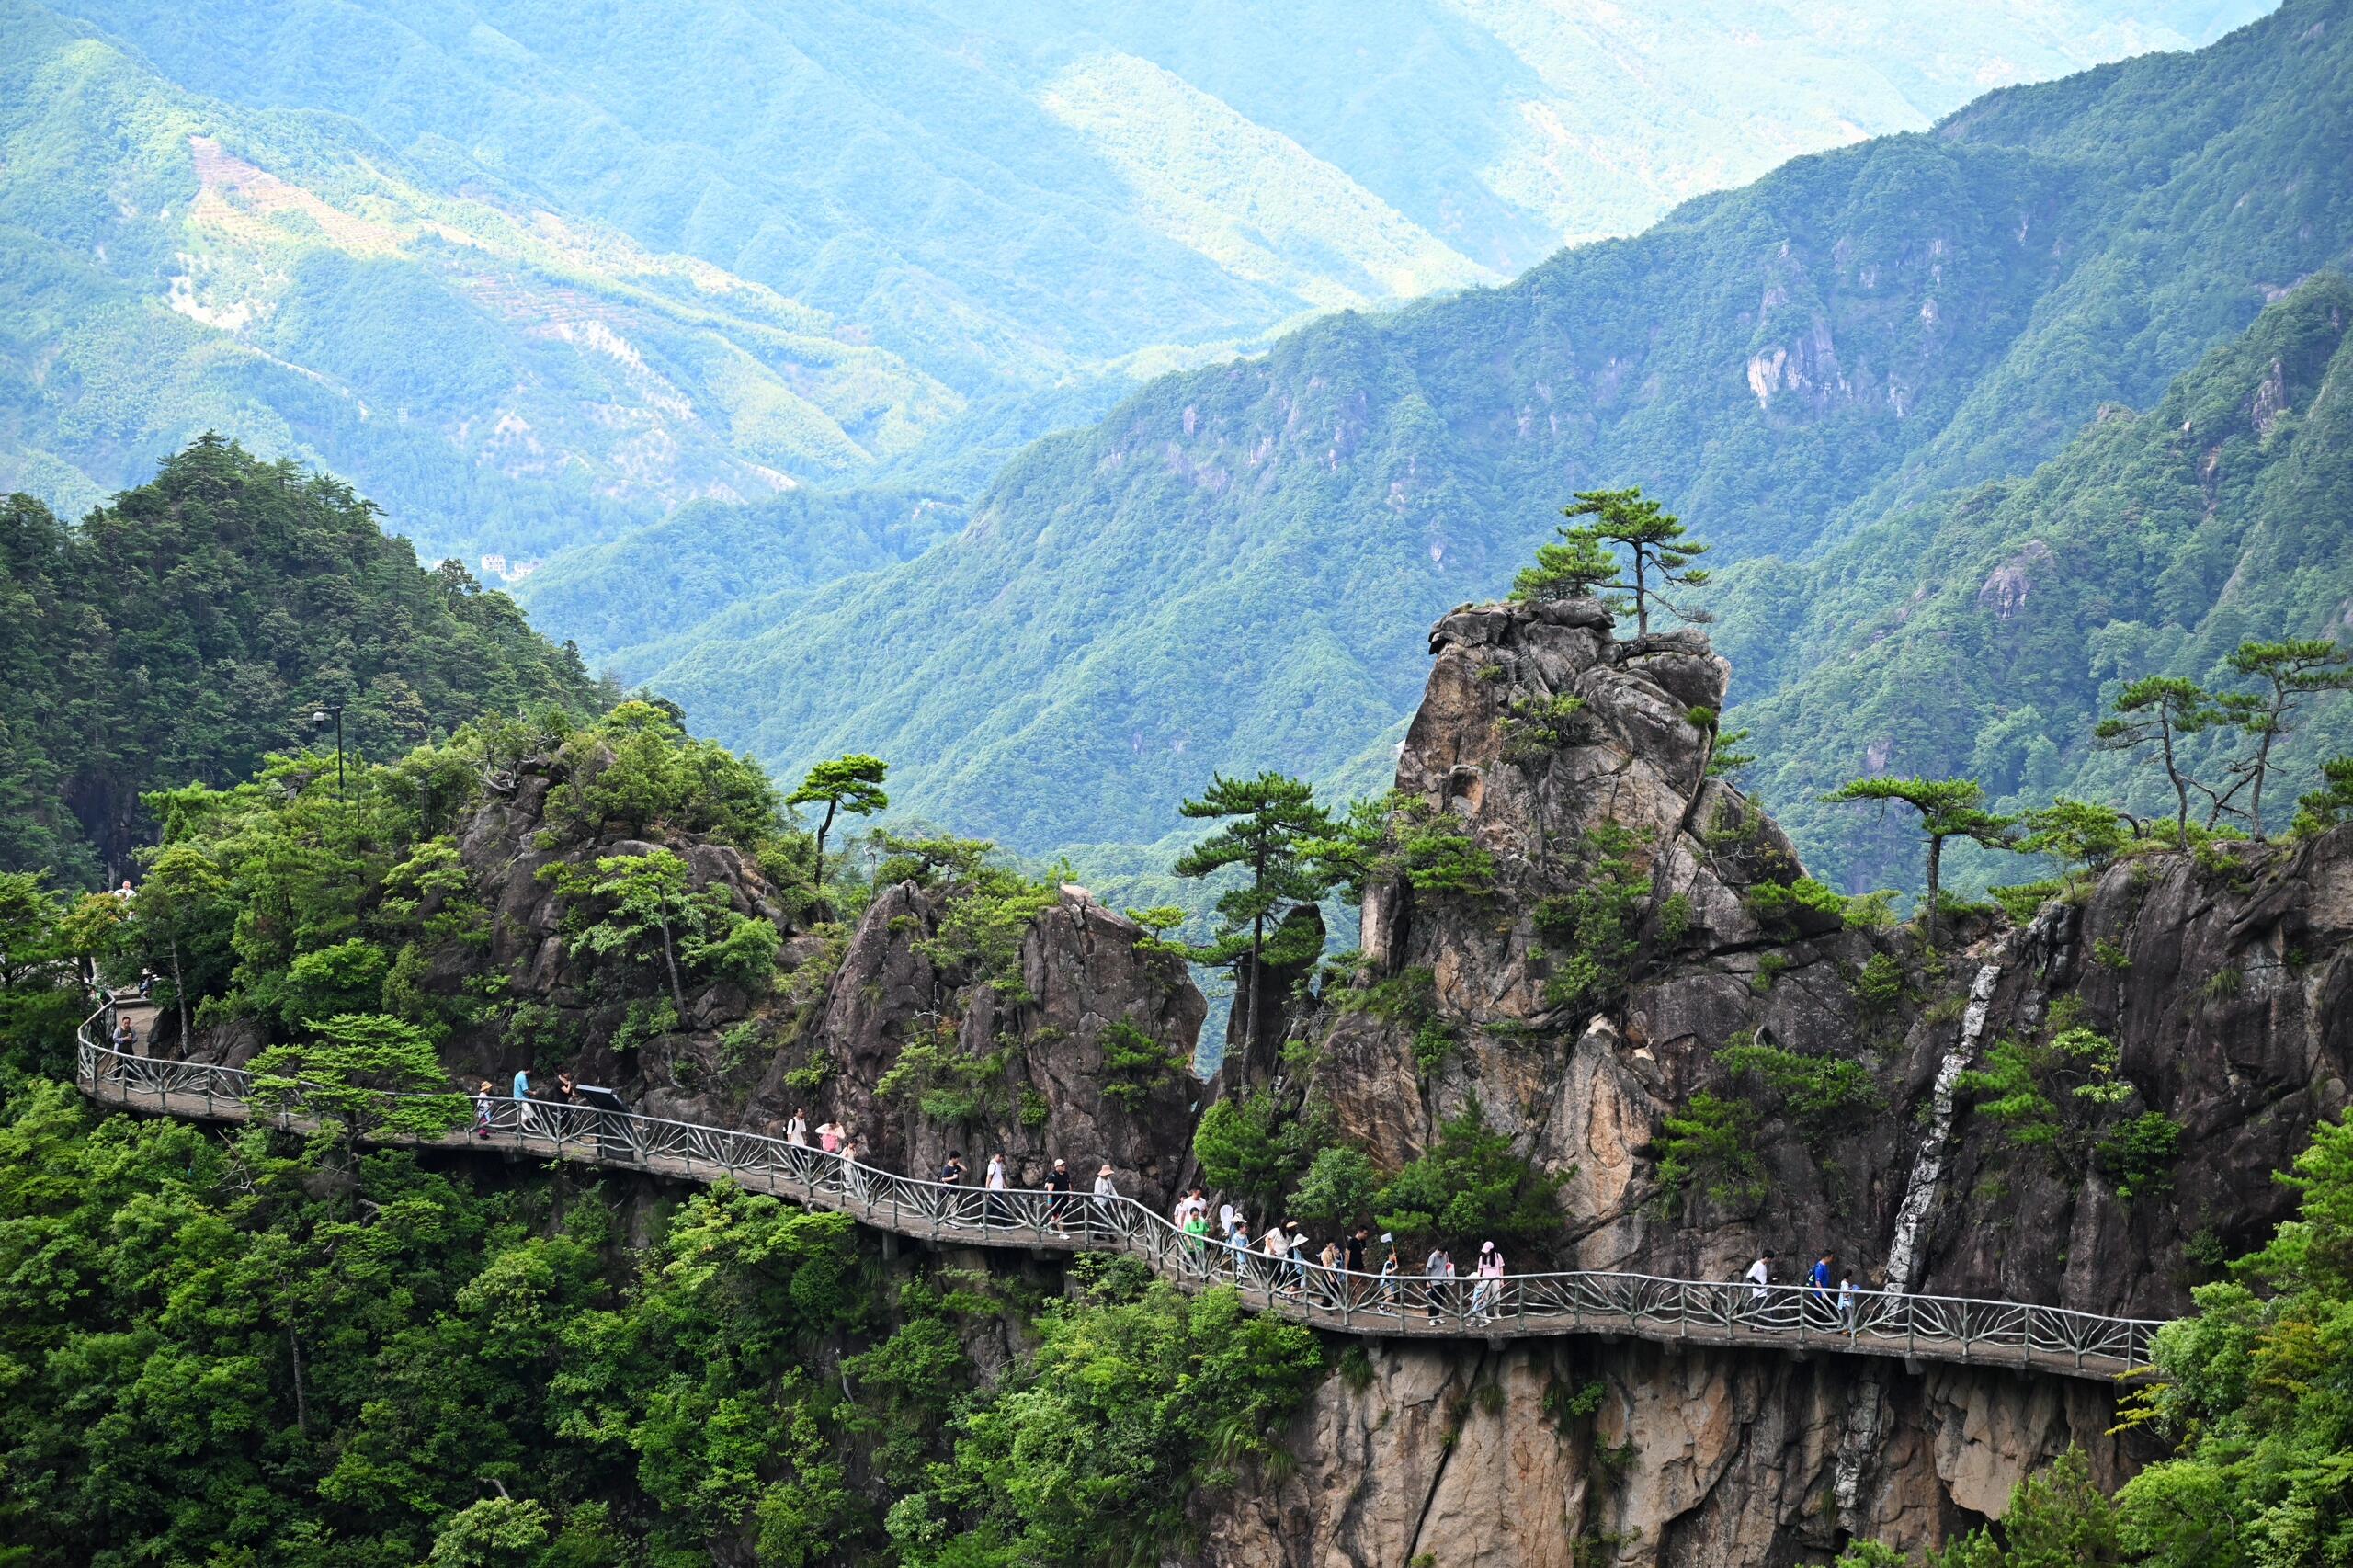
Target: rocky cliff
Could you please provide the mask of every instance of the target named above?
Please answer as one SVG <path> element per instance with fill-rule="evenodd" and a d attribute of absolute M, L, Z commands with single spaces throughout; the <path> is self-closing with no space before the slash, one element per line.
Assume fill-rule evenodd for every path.
<path fill-rule="evenodd" d="M 418 967 L 404 1015 L 433 1019 L 442 1062 L 462 1081 L 487 1076 L 502 1086 L 521 1067 L 547 1092 L 556 1072 L 615 1088 L 633 1109 L 677 1119 L 779 1131 L 794 1110 L 848 1125 L 874 1165 L 929 1176 L 951 1148 L 964 1153 L 977 1185 L 990 1153 L 1007 1155 L 1017 1182 L 1040 1186 L 1054 1157 L 1067 1158 L 1082 1189 L 1109 1162 L 1123 1191 L 1163 1206 L 1172 1198 L 1200 1085 L 1190 1067 L 1206 1006 L 1180 960 L 1152 948 L 1146 931 L 1075 887 L 1035 884 L 989 862 L 984 846 L 944 839 L 953 863 L 917 859 L 847 922 L 770 881 L 756 854 L 705 833 L 656 825 L 630 829 L 586 821 L 556 794 L 612 757 L 528 757 L 481 792 L 452 827 L 453 865 L 436 874 L 417 902 Z M 607 867 L 665 852 L 678 859 L 677 921 L 766 923 L 775 933 L 776 961 L 749 973 L 688 960 L 674 997 L 651 929 L 620 949 L 585 933 L 609 903 L 586 889 Z M 236 1064 L 255 1054 L 268 1036 L 262 1019 L 231 1017 L 200 1028 L 191 1055 Z"/>
<path fill-rule="evenodd" d="M 1313 1069 L 1287 1091 L 1392 1171 L 1472 1106 L 1562 1187 L 1552 1265 L 1724 1279 L 1772 1247 L 1789 1278 L 1819 1251 L 1836 1251 L 1863 1282 L 2149 1316 L 2174 1315 L 2219 1261 L 2263 1237 L 2290 1204 L 2272 1177 L 2345 1101 L 2353 1065 L 2353 835 L 2121 858 L 2019 927 L 1985 910 L 1949 925 L 1941 949 L 1808 884 L 1787 838 L 1709 765 L 1729 670 L 1696 631 L 1620 642 L 1600 606 L 1577 602 L 1459 609 L 1433 631 L 1434 671 L 1397 766 L 1405 819 L 1466 837 L 1493 865 L 1483 878 L 1420 875 L 1403 855 L 1367 888 L 1359 972 L 1293 1005 L 1287 1038 Z M 1920 1546 L 2002 1506 L 2018 1472 L 2078 1442 L 2111 1479 L 2134 1460 L 2107 1436 L 2113 1407 L 2098 1388 L 1997 1374 L 1630 1346 L 1376 1353 L 1361 1385 L 1330 1383 L 1291 1436 L 1299 1474 L 1218 1518 L 1222 1561 L 1759 1564 L 1823 1560 L 1855 1532 Z M 1989 1116 L 1963 1074 L 2009 1069 L 2049 1107 L 2041 1121 Z M 1669 1119 L 1717 1106 L 1713 1158 L 1673 1148 Z M 1589 1420 L 1556 1419 L 1570 1389 L 1591 1386 Z M 1228 1081 L 1269 1080 L 1272 1042 Z"/>

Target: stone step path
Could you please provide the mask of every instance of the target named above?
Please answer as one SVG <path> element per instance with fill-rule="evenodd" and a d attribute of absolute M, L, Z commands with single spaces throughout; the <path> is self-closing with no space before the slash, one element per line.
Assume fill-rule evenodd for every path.
<path fill-rule="evenodd" d="M 1832 1300 L 1802 1287 L 1597 1272 L 1518 1274 L 1493 1281 L 1376 1277 L 1283 1261 L 1190 1237 L 1136 1200 L 1029 1191 L 990 1193 L 899 1176 L 761 1134 L 550 1102 L 490 1099 L 487 1122 L 431 1141 L 431 1147 L 573 1162 L 705 1184 L 720 1181 L 849 1216 L 886 1233 L 942 1245 L 1003 1247 L 1040 1254 L 1122 1251 L 1188 1290 L 1231 1284 L 1249 1307 L 1330 1332 L 1382 1339 L 1488 1339 L 1581 1335 L 1801 1354 L 1825 1353 L 2004 1368 L 2108 1381 L 2143 1369 L 2158 1321 L 2107 1317 L 2031 1303 L 1886 1292 L 1862 1292 L 1847 1316 Z M 102 1008 L 80 1030 L 76 1083 L 91 1100 L 133 1111 L 231 1125 L 258 1119 L 300 1131 L 315 1128 L 300 1105 L 255 1107 L 249 1074 L 236 1069 L 119 1052 L 103 1043 L 112 1027 Z"/>

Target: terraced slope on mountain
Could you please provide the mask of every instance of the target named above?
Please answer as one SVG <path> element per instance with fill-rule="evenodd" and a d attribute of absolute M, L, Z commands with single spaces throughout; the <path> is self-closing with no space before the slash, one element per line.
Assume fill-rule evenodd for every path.
<path fill-rule="evenodd" d="M 2344 0 L 2303 0 L 2198 55 L 2141 59 L 2049 86 L 1998 93 L 1938 129 L 1799 161 L 1743 190 L 1693 201 L 1641 238 L 1572 250 L 1513 285 L 1373 317 L 1347 313 L 1287 337 L 1266 356 L 1159 380 L 1089 430 L 1045 439 L 1006 468 L 953 542 L 845 588 L 739 607 L 639 671 L 782 769 L 853 746 L 902 759 L 899 798 L 1030 848 L 1078 839 L 1155 839 L 1211 767 L 1323 774 L 1355 756 L 1408 710 L 1419 685 L 1421 648 L 1395 630 L 1503 586 L 1574 488 L 1642 482 L 1733 555 L 1798 551 L 1911 484 L 2001 477 L 2006 464 L 2043 457 L 2105 400 L 2147 403 L 2211 346 L 2244 329 L 2279 286 L 2344 259 L 2353 240 L 2353 188 L 2328 176 L 2353 158 L 2353 29 Z"/>
<path fill-rule="evenodd" d="M 415 162 L 390 153 L 347 119 L 233 109 L 174 86 L 125 50 L 34 6 L 0 6 L 11 44 L 0 70 L 0 486 L 38 490 L 71 514 L 140 475 L 159 453 L 214 426 L 268 454 L 330 460 L 416 533 L 442 546 L 475 543 L 523 558 L 696 495 L 763 496 L 804 479 L 862 472 L 960 410 L 961 399 L 884 352 L 842 340 L 830 318 L 699 261 L 654 254 L 620 235 L 569 220 L 446 146 Z"/>

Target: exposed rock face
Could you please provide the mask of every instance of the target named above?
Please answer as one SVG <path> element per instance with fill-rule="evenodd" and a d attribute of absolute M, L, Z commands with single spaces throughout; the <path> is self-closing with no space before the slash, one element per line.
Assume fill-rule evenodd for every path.
<path fill-rule="evenodd" d="M 1860 929 L 1768 890 L 1801 875 L 1787 838 L 1706 767 L 1728 671 L 1696 632 L 1620 643 L 1598 605 L 1470 606 L 1438 624 L 1429 688 L 1399 761 L 1398 788 L 1454 819 L 1496 866 L 1491 893 L 1427 892 L 1401 871 L 1367 892 L 1360 986 L 1416 984 L 1456 1040 L 1434 1067 L 1416 1065 L 1414 1023 L 1336 991 L 1296 1028 L 1322 1049 L 1306 1096 L 1329 1106 L 1340 1132 L 1391 1168 L 1420 1153 L 1472 1099 L 1533 1164 L 1562 1174 L 1563 1229 L 1549 1258 L 1523 1262 L 1724 1279 L 1772 1246 L 1790 1278 L 1820 1250 L 1835 1250 L 1861 1282 L 2054 1304 L 2104 1313 L 2175 1316 L 2216 1259 L 2258 1243 L 2293 1201 L 2271 1178 L 2347 1100 L 2353 1049 L 2353 828 L 2291 847 L 2128 859 L 2023 928 L 1978 916 L 1947 931 L 1941 961 L 1927 962 L 1913 933 Z M 2079 1441 L 2111 1481 L 2133 1461 L 2106 1439 L 2111 1398 L 2097 1385 L 1838 1358 L 1813 1362 L 1589 1343 L 1495 1351 L 1401 1348 L 1374 1358 L 1371 1387 L 1327 1386 L 1291 1437 L 1299 1475 L 1214 1519 L 1215 1561 L 1291 1564 L 1357 1562 L 1719 1564 L 1824 1562 L 1852 1531 L 1922 1546 L 2002 1507 L 2022 1472 Z M 2124 1101 L 2101 1112 L 2065 1104 L 2058 1152 L 2019 1148 L 1954 1085 L 2003 1040 L 2041 1043 L 2075 1027 L 2113 1041 Z M 1749 1107 L 1754 1170 L 1729 1193 L 1663 1186 L 1656 1138 L 1699 1090 Z M 1810 1126 L 1769 1086 L 1728 1073 L 1718 1052 L 1743 1040 L 1860 1064 L 1870 1090 Z M 1559 914 L 1616 880 L 1630 941 L 1608 986 L 1563 985 L 1582 938 Z M 2129 1162 L 2104 1142 L 2148 1110 L 2178 1124 L 2178 1148 L 2128 1201 Z M 1611 1388 L 1593 1430 L 1554 1431 L 1540 1390 L 1568 1367 Z M 1448 1406 L 1482 1382 L 1502 1391 L 1478 1396 L 1449 1446 Z M 1623 1471 L 1595 1449 L 1632 1440 Z"/>
<path fill-rule="evenodd" d="M 951 1150 L 962 1153 L 977 1186 L 990 1153 L 1006 1154 L 1014 1186 L 1040 1186 L 1054 1157 L 1067 1160 L 1077 1190 L 1087 1190 L 1102 1163 L 1112 1164 L 1121 1191 L 1165 1208 L 1189 1145 L 1186 1134 L 1200 1087 L 1188 1067 L 1207 1006 L 1179 960 L 1138 949 L 1144 929 L 1072 891 L 1030 924 L 1019 945 L 1017 983 L 1002 988 L 938 968 L 922 950 L 941 915 L 941 896 L 908 881 L 881 892 L 861 921 L 826 996 L 809 1051 L 830 1057 L 833 1071 L 809 1110 L 813 1123 L 830 1114 L 852 1127 L 879 1165 L 930 1176 Z M 970 1062 L 1005 1052 L 1003 1063 L 974 1086 L 979 1117 L 953 1122 L 926 1112 L 920 1083 L 883 1095 L 879 1088 L 910 1041 L 933 1041 Z M 1123 1026 L 1129 1044 L 1149 1040 L 1172 1065 L 1158 1074 L 1114 1070 L 1106 1051 Z M 781 1058 L 761 1091 L 763 1108 L 779 1118 L 791 1110 Z"/>
<path fill-rule="evenodd" d="M 1294 1476 L 1219 1512 L 1211 1521 L 1206 1561 L 1248 1568 L 1336 1568 L 1342 1564 L 1405 1565 L 1424 1558 L 1451 1568 L 1585 1568 L 1587 1563 L 1733 1565 L 1826 1561 L 1847 1539 L 1827 1501 L 1852 1379 L 1852 1363 L 1589 1342 L 1514 1345 L 1495 1352 L 1404 1346 L 1373 1359 L 1371 1381 L 1359 1390 L 1336 1377 L 1297 1418 L 1287 1446 L 1302 1461 Z M 1880 1491 L 1862 1526 L 1869 1534 L 1908 1550 L 1928 1545 L 2004 1506 L 2016 1481 L 2073 1445 L 2084 1447 L 2105 1484 L 2120 1483 L 2127 1462 L 2107 1433 L 2113 1409 L 2098 1388 L 1959 1368 L 1897 1380 L 1897 1409 L 1881 1466 L 1896 1483 Z"/>

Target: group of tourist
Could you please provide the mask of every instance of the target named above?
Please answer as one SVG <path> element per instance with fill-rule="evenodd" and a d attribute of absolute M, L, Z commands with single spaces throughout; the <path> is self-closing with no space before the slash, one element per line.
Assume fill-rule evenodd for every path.
<path fill-rule="evenodd" d="M 1838 1268 L 1836 1253 L 1824 1251 L 1806 1273 L 1801 1304 L 1805 1319 L 1838 1326 L 1850 1334 L 1855 1331 L 1862 1290 L 1855 1283 L 1851 1270 Z M 1750 1288 L 1752 1311 L 1761 1311 L 1772 1297 L 1777 1254 L 1769 1249 L 1761 1251 L 1744 1276 Z"/>
<path fill-rule="evenodd" d="M 1399 1314 L 1407 1282 L 1414 1282 L 1433 1324 L 1456 1307 L 1468 1323 L 1491 1324 L 1503 1305 L 1506 1258 L 1495 1241 L 1483 1241 L 1471 1269 L 1468 1298 L 1457 1294 L 1458 1266 L 1446 1244 L 1433 1245 L 1415 1274 L 1408 1274 L 1393 1233 L 1359 1225 L 1316 1246 L 1294 1219 L 1270 1223 L 1261 1234 L 1232 1201 L 1213 1207 L 1206 1190 L 1197 1186 L 1179 1197 L 1169 1216 L 1197 1267 L 1230 1270 L 1235 1278 L 1297 1301 L 1311 1290 L 1311 1267 L 1321 1270 L 1317 1298 L 1347 1308 Z M 1083 1205 L 1066 1159 L 1054 1158 L 1042 1181 L 1046 1202 L 1037 1223 L 1064 1237 L 1074 1223 L 1108 1222 L 1111 1201 L 1120 1199 L 1113 1165 L 1101 1164 Z M 812 1127 L 805 1108 L 796 1107 L 784 1126 L 785 1142 L 838 1158 L 843 1189 L 854 1197 L 866 1191 L 868 1148 L 846 1123 L 832 1119 Z M 1807 1321 L 1855 1330 L 1862 1290 L 1832 1253 L 1824 1251 L 1805 1275 L 1801 1303 Z M 1013 1202 L 1014 1167 L 1003 1153 L 987 1158 L 976 1204 L 950 1199 L 942 1214 L 951 1223 L 1010 1224 L 1022 1219 Z M 1744 1273 L 1751 1313 L 1761 1313 L 1774 1294 L 1777 1253 L 1765 1249 Z M 535 1127 L 529 1069 L 517 1069 L 511 1086 L 519 1128 Z M 949 1152 L 938 1170 L 938 1184 L 951 1188 L 964 1187 L 970 1172 L 960 1150 Z M 476 1136 L 492 1136 L 493 1084 L 483 1079 L 476 1096 Z M 576 1087 L 569 1074 L 556 1074 L 555 1105 L 576 1104 Z"/>
<path fill-rule="evenodd" d="M 1360 1225 L 1316 1246 L 1294 1219 L 1273 1223 L 1255 1237 L 1250 1221 L 1233 1203 L 1221 1204 L 1212 1223 L 1210 1199 L 1197 1187 L 1180 1198 L 1171 1216 L 1176 1227 L 1192 1241 L 1197 1259 L 1208 1263 L 1222 1247 L 1238 1280 L 1260 1277 L 1268 1288 L 1296 1300 L 1311 1288 L 1310 1266 L 1322 1269 L 1321 1292 L 1344 1308 L 1400 1314 L 1401 1288 L 1407 1279 L 1418 1279 L 1430 1323 L 1439 1322 L 1453 1299 L 1458 1270 L 1449 1248 L 1438 1244 L 1426 1257 L 1418 1276 L 1408 1276 L 1393 1232 L 1382 1232 L 1375 1241 L 1369 1226 Z M 1482 1242 L 1463 1315 L 1472 1323 L 1491 1323 L 1502 1303 L 1505 1255 L 1495 1242 Z"/>

